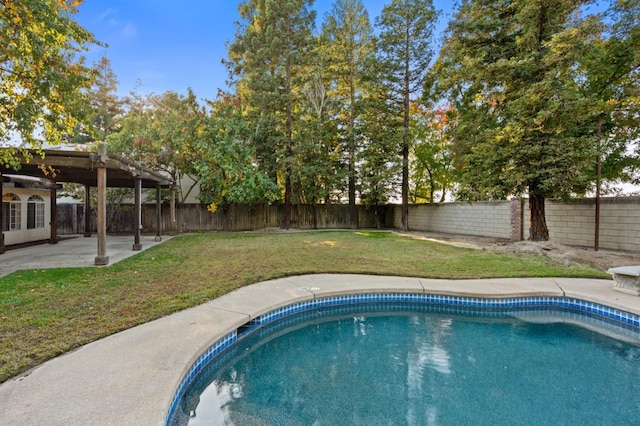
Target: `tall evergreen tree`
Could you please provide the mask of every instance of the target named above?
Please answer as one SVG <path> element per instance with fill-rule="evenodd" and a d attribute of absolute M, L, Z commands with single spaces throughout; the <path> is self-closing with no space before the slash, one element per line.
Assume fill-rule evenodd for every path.
<path fill-rule="evenodd" d="M 282 226 L 286 228 L 290 227 L 292 195 L 292 173 L 294 146 L 297 140 L 296 128 L 301 108 L 301 95 L 305 77 L 303 71 L 312 48 L 315 13 L 309 9 L 314 0 L 267 1 L 263 0 L 246 0 L 238 6 L 243 23 L 239 24 L 235 40 L 230 44 L 227 65 L 231 76 L 238 84 L 238 91 L 247 112 L 247 117 L 255 131 L 252 139 L 259 159 L 267 172 L 277 178 L 284 188 L 284 214 Z"/>
<path fill-rule="evenodd" d="M 341 166 L 340 146 L 337 141 L 338 123 L 332 119 L 337 113 L 337 100 L 330 95 L 331 80 L 326 77 L 327 71 L 327 56 L 318 42 L 313 61 L 308 65 L 307 72 L 309 78 L 303 90 L 304 100 L 302 112 L 300 116 L 300 137 L 294 152 L 295 159 L 294 182 L 298 190 L 297 198 L 303 203 L 313 205 L 315 215 L 315 205 L 322 203 L 329 203 L 334 192 L 340 186 L 346 175 Z"/>
<path fill-rule="evenodd" d="M 591 38 L 590 28 L 580 16 L 581 8 L 588 1 L 576 0 L 542 0 L 534 2 L 523 0 L 465 0 L 448 27 L 448 35 L 435 68 L 436 83 L 427 88 L 432 96 L 439 97 L 444 93 L 460 114 L 455 133 L 457 160 L 461 189 L 459 196 L 470 199 L 504 198 L 510 195 L 528 194 L 531 208 L 530 235 L 531 240 L 548 240 L 544 209 L 545 199 L 550 196 L 562 197 L 585 190 L 587 182 L 586 173 L 594 157 L 593 146 L 584 134 L 585 104 L 577 83 L 577 66 L 583 47 Z"/>
<path fill-rule="evenodd" d="M 107 55 L 102 55 L 100 59 L 93 64 L 92 69 L 94 73 L 94 78 L 87 94 L 88 110 L 88 122 L 76 127 L 71 140 L 72 143 L 88 143 L 96 140 L 100 141 L 104 141 L 107 136 L 116 132 L 119 127 L 117 120 L 124 112 L 123 105 L 124 102 L 119 97 L 117 93 L 118 89 L 118 81 Z"/>
<path fill-rule="evenodd" d="M 590 116 L 590 124 L 585 131 L 589 132 L 596 141 L 599 168 L 597 190 L 601 189 L 599 183 L 601 177 L 605 184 L 618 181 L 629 182 L 636 178 L 639 170 L 638 157 L 632 154 L 629 144 L 640 137 L 640 128 L 637 124 L 640 113 L 640 0 L 630 0 L 621 2 L 615 1 L 605 13 L 605 20 L 592 20 L 597 35 L 586 47 L 580 59 L 580 77 L 581 89 L 588 102 L 588 107 L 585 112 Z"/>
<path fill-rule="evenodd" d="M 409 172 L 409 153 L 411 140 L 410 123 L 410 108 L 411 102 L 421 91 L 424 83 L 424 79 L 433 55 L 432 44 L 432 37 L 437 17 L 432 0 L 392 0 L 390 4 L 386 5 L 376 23 L 380 30 L 378 47 L 381 61 L 384 66 L 384 73 L 382 77 L 388 86 L 392 102 L 396 104 L 399 112 L 403 118 L 403 130 L 401 147 L 402 157 L 402 227 L 404 231 L 408 230 Z"/>
<path fill-rule="evenodd" d="M 117 96 L 118 85 L 118 81 L 116 76 L 111 67 L 111 63 L 105 54 L 94 65 L 93 67 L 96 72 L 96 76 L 93 82 L 90 96 L 90 100 L 93 112 L 91 118 L 92 123 L 99 133 L 96 138 L 102 139 L 116 131 L 118 126 L 116 121 L 117 117 L 123 113 L 123 101 Z"/>
<path fill-rule="evenodd" d="M 371 78 L 369 67 L 375 46 L 368 14 L 361 0 L 337 0 L 325 18 L 321 39 L 322 48 L 328 58 L 328 74 L 333 83 L 330 96 L 341 104 L 337 118 L 341 141 L 346 157 L 348 176 L 348 197 L 350 208 L 350 226 L 357 229 L 356 188 L 357 175 L 356 166 L 357 152 L 362 133 L 363 119 L 362 98 L 366 95 L 368 82 Z"/>
<path fill-rule="evenodd" d="M 398 153 L 398 149 L 403 136 L 404 130 L 402 117 L 398 115 L 398 109 L 389 100 L 388 88 L 382 84 L 373 84 L 362 101 L 364 113 L 362 117 L 363 122 L 362 145 L 356 160 L 359 165 L 359 182 L 358 189 L 362 203 L 366 206 L 377 210 L 383 205 L 387 204 L 395 193 L 399 182 L 398 178 L 401 174 L 402 160 Z"/>

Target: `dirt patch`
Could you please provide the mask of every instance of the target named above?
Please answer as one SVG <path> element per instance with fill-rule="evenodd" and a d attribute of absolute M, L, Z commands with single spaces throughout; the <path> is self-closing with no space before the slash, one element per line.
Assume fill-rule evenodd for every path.
<path fill-rule="evenodd" d="M 640 265 L 640 253 L 603 250 L 596 251 L 592 248 L 586 248 L 567 246 L 552 241 L 542 242 L 523 241 L 514 242 L 492 238 L 459 235 L 422 233 L 409 233 L 413 235 L 448 244 L 470 248 L 494 250 L 516 253 L 537 255 L 581 263 L 590 265 L 604 271 L 613 267 L 635 265 Z"/>

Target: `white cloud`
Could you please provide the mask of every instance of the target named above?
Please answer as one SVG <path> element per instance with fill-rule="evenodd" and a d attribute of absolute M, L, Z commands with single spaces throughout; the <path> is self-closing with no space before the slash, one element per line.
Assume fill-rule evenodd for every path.
<path fill-rule="evenodd" d="M 127 23 L 120 31 L 120 36 L 126 39 L 130 39 L 135 37 L 138 35 L 138 31 L 135 25 L 131 23 Z"/>
<path fill-rule="evenodd" d="M 124 39 L 131 39 L 136 37 L 139 33 L 138 29 L 134 23 L 130 22 L 124 22 L 119 19 L 119 10 L 115 8 L 111 7 L 101 12 L 98 16 L 97 21 L 101 22 L 111 29 L 116 31 L 118 36 Z"/>
<path fill-rule="evenodd" d="M 98 16 L 98 21 L 102 22 L 106 20 L 109 25 L 117 25 L 118 21 L 117 20 L 114 16 L 117 15 L 118 10 L 113 8 L 109 8 L 104 11 Z"/>

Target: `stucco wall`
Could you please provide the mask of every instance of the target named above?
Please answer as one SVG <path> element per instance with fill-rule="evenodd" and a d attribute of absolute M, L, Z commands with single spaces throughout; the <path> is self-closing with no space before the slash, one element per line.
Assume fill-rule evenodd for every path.
<path fill-rule="evenodd" d="M 50 238 L 50 225 L 51 209 L 50 190 L 31 189 L 7 186 L 3 186 L 3 194 L 14 193 L 20 198 L 21 206 L 21 223 L 20 230 L 8 231 L 4 231 L 4 245 L 10 245 L 28 242 L 44 240 Z M 27 201 L 31 195 L 38 195 L 44 199 L 44 228 L 32 229 L 27 229 Z"/>

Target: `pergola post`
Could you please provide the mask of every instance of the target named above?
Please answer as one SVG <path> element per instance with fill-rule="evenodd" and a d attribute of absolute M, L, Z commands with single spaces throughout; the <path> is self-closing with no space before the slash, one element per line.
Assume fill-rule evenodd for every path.
<path fill-rule="evenodd" d="M 142 250 L 141 239 L 141 195 L 142 181 L 139 177 L 135 177 L 135 182 L 134 210 L 134 221 L 135 225 L 134 236 L 134 242 L 132 250 L 137 251 Z"/>
<path fill-rule="evenodd" d="M 172 185 L 170 189 L 170 231 L 171 229 L 170 235 L 174 235 L 175 234 L 176 222 L 176 212 L 175 193 L 175 189 L 173 185 Z"/>
<path fill-rule="evenodd" d="M 57 231 L 57 189 L 55 183 L 50 190 L 50 203 L 51 207 L 50 212 L 50 235 L 49 244 L 58 244 Z"/>
<path fill-rule="evenodd" d="M 161 202 L 162 204 L 161 195 L 161 185 L 157 183 L 156 192 L 156 232 L 155 241 L 158 242 L 162 241 L 161 232 Z"/>
<path fill-rule="evenodd" d="M 3 213 L 4 209 L 2 204 L 3 194 L 3 186 L 4 178 L 1 172 L 0 174 L 0 254 L 4 254 L 6 250 L 5 250 L 4 227 L 4 222 Z"/>
<path fill-rule="evenodd" d="M 84 185 L 85 189 L 84 198 L 84 237 L 91 237 L 91 213 L 90 190 L 90 185 Z"/>
<path fill-rule="evenodd" d="M 109 258 L 106 254 L 106 191 L 107 185 L 106 150 L 106 146 L 103 142 L 98 145 L 98 160 L 96 164 L 97 172 L 97 226 L 98 248 L 98 253 L 95 259 L 95 265 L 107 265 L 109 262 Z"/>

